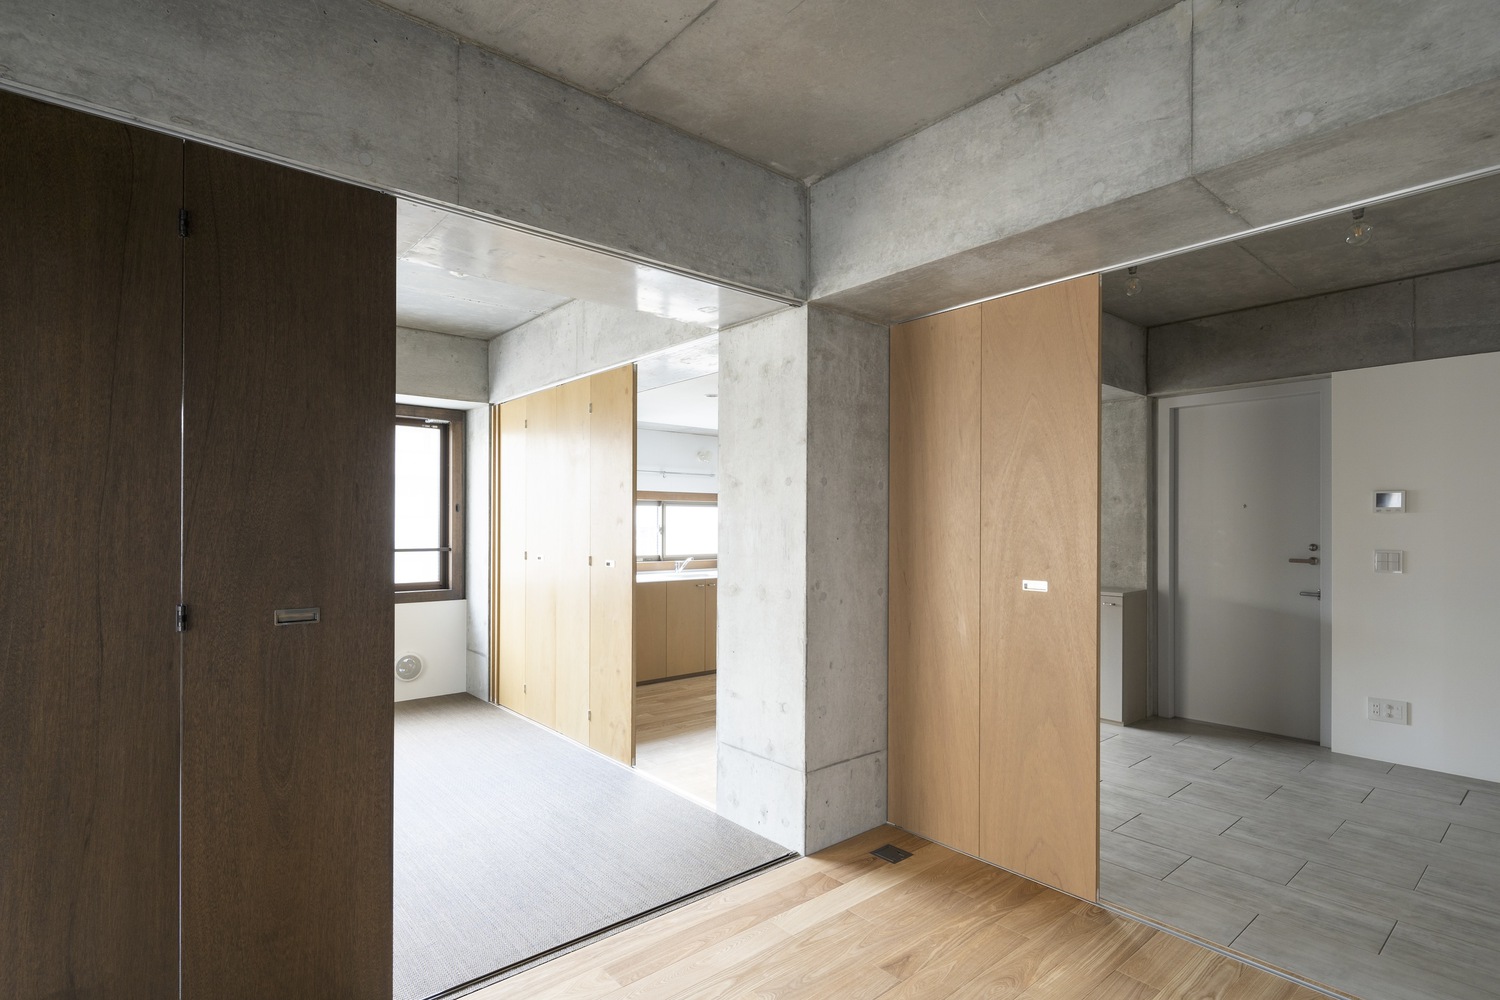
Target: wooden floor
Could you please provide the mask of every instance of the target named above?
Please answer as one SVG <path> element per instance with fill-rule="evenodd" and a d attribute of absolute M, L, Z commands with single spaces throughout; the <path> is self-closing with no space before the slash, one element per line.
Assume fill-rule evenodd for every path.
<path fill-rule="evenodd" d="M 715 737 L 716 673 L 638 685 L 636 692 L 636 768 L 714 809 L 716 793 L 716 741 Z"/>
<path fill-rule="evenodd" d="M 1338 754 L 1308 743 L 1178 720 L 1155 720 L 1141 727 L 1101 727 L 1101 898 L 1340 990 L 1373 1000 L 1463 1000 L 1500 997 L 1500 785 Z"/>
<path fill-rule="evenodd" d="M 477 1000 L 611 1000 L 726 997 L 912 1000 L 916 998 L 1122 1000 L 1314 1000 L 1318 994 L 1143 925 L 886 826 L 766 873 L 475 993 Z M 870 856 L 867 851 L 891 841 L 914 854 L 895 866 Z"/>

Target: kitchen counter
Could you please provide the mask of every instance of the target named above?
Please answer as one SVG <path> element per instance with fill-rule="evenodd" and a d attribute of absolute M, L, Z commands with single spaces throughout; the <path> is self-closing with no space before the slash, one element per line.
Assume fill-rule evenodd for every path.
<path fill-rule="evenodd" d="M 699 570 L 689 569 L 684 571 L 664 570 L 646 571 L 636 572 L 636 583 L 658 583 L 676 580 L 688 581 L 717 580 L 717 569 L 703 569 Z"/>

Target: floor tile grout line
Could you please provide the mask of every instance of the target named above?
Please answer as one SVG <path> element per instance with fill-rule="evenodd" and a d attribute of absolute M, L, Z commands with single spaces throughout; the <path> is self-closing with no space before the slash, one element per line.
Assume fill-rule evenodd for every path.
<path fill-rule="evenodd" d="M 1241 931 L 1229 942 L 1228 947 L 1233 949 L 1238 939 L 1246 933 L 1259 917 L 1261 915 L 1257 912 Z"/>
<path fill-rule="evenodd" d="M 1390 939 L 1393 935 L 1396 927 L 1400 922 L 1398 918 L 1397 920 L 1393 922 L 1392 927 L 1382 944 L 1375 954 L 1379 955 L 1383 955 L 1384 947 L 1388 944 Z"/>

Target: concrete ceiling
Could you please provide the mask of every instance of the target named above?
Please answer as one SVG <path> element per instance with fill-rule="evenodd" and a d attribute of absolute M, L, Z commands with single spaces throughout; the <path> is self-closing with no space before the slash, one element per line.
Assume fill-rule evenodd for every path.
<path fill-rule="evenodd" d="M 675 126 L 785 174 L 806 180 L 817 179 L 1174 5 L 1172 0 L 921 0 L 611 0 L 383 0 L 388 5 L 644 115 Z"/>
<path fill-rule="evenodd" d="M 626 308 L 714 329 L 766 315 L 785 307 L 781 302 L 600 252 L 405 200 L 397 200 L 397 321 L 400 326 L 489 340 L 575 298 Z"/>
<path fill-rule="evenodd" d="M 715 372 L 640 392 L 637 398 L 637 426 L 653 429 L 698 431 L 718 433 L 718 374 Z"/>
<path fill-rule="evenodd" d="M 1149 327 L 1500 260 L 1500 174 L 1365 208 L 1365 220 L 1375 225 L 1372 239 L 1363 246 L 1350 246 L 1343 240 L 1352 218 L 1346 214 L 1308 222 L 1138 266 L 1141 290 L 1136 296 L 1125 296 L 1125 270 L 1104 275 L 1104 310 L 1140 326 Z"/>

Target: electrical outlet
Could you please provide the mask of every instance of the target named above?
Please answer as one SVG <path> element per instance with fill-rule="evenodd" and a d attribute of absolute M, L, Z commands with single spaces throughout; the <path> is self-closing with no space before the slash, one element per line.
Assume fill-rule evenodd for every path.
<path fill-rule="evenodd" d="M 1367 703 L 1367 720 L 1403 725 L 1408 723 L 1410 703 L 1403 701 L 1397 701 L 1374 698 L 1368 698 Z"/>

